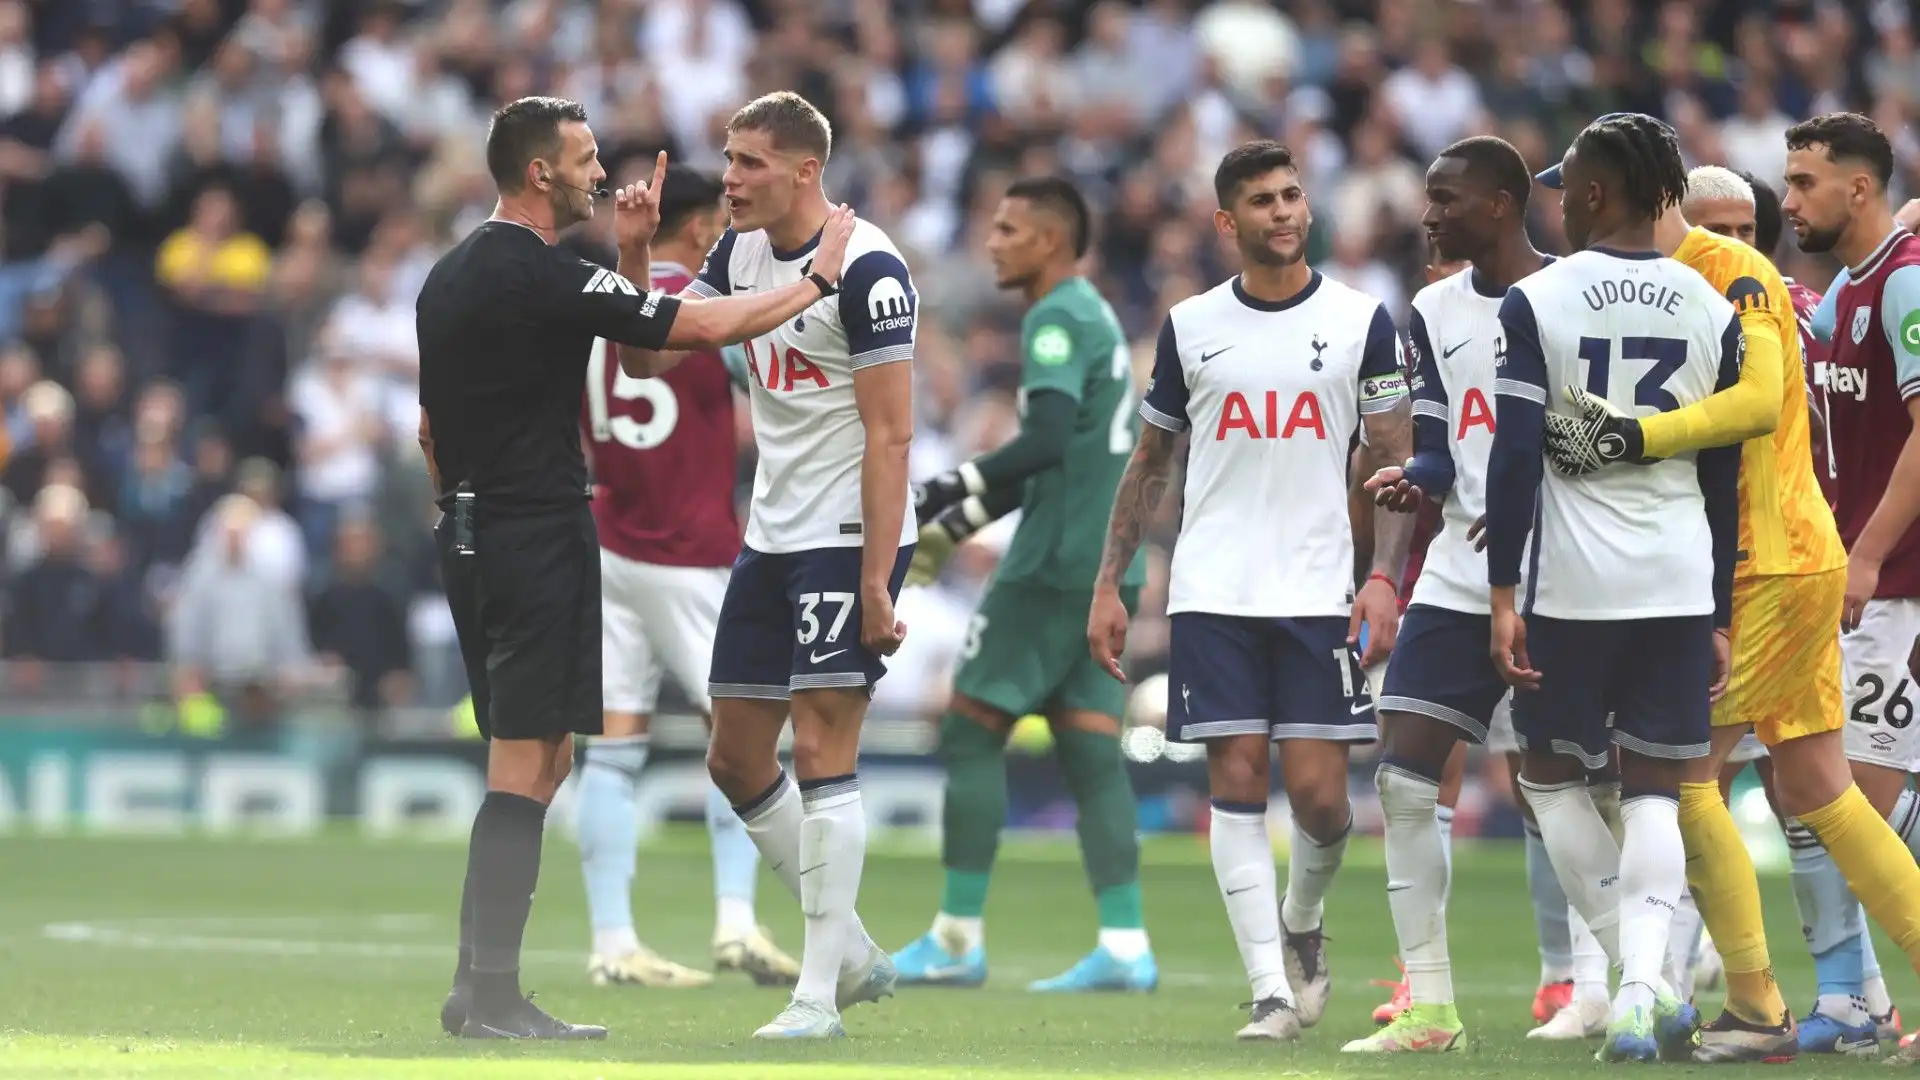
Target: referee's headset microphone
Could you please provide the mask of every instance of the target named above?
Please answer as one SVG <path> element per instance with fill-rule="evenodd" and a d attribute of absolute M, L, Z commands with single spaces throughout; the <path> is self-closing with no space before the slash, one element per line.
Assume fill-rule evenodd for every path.
<path fill-rule="evenodd" d="M 547 183 L 565 187 L 588 194 L 591 199 L 601 201 L 611 198 L 613 193 L 604 180 L 596 186 L 591 188 L 575 185 L 556 179 L 551 173 L 542 171 L 541 179 Z"/>

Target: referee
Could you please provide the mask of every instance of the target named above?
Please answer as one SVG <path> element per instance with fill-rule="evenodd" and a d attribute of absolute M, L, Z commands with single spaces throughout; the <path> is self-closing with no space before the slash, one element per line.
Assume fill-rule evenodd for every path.
<path fill-rule="evenodd" d="M 486 158 L 500 198 L 493 216 L 436 262 L 416 302 L 421 396 L 420 439 L 444 514 L 434 532 L 480 733 L 488 740 L 488 791 L 474 822 L 461 905 L 458 968 L 440 1019 L 447 1032 L 469 1038 L 604 1039 L 606 1028 L 564 1023 L 531 1004 L 518 985 L 521 942 L 537 880 L 546 810 L 572 764 L 572 734 L 598 734 L 602 725 L 599 561 L 577 420 L 591 346 L 596 336 L 617 344 L 622 369 L 636 378 L 657 375 L 679 359 L 671 350 L 714 350 L 770 331 L 835 291 L 853 218 L 843 206 L 827 222 L 810 276 L 778 290 L 735 298 L 684 300 L 635 287 L 649 280 L 649 243 L 660 221 L 657 194 L 668 156 L 659 154 L 651 182 L 613 192 L 618 271 L 609 271 L 554 247 L 558 233 L 592 216 L 607 174 L 579 103 L 531 96 L 506 105 L 492 117 Z"/>

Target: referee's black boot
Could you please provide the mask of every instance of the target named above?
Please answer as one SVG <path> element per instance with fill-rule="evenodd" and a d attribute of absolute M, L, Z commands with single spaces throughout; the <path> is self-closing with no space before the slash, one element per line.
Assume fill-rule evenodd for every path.
<path fill-rule="evenodd" d="M 472 1039 L 519 1039 L 598 1040 L 607 1038 L 607 1030 L 604 1026 L 571 1024 L 547 1014 L 519 991 L 516 978 L 510 974 L 496 977 L 497 984 L 485 976 L 477 976 L 460 1036 Z"/>
<path fill-rule="evenodd" d="M 440 1015 L 440 1022 L 443 1029 L 449 1036 L 460 1036 L 472 1007 L 473 993 L 471 986 L 464 978 L 454 983 L 443 1003 Z"/>

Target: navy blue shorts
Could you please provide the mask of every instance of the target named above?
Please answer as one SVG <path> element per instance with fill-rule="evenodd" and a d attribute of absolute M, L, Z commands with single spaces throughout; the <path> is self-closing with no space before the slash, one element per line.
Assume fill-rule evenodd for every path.
<path fill-rule="evenodd" d="M 1274 739 L 1314 739 L 1365 743 L 1375 739 L 1374 702 L 1356 650 L 1346 643 L 1349 621 L 1346 617 L 1264 618 L 1185 612 L 1171 615 L 1167 736 L 1178 742 L 1191 742 L 1254 733 Z"/>
<path fill-rule="evenodd" d="M 1709 752 L 1711 719 L 1710 694 L 1715 665 L 1711 615 L 1608 621 L 1572 621 L 1534 615 L 1527 618 L 1527 652 L 1533 668 L 1542 674 L 1539 690 L 1514 693 L 1513 716 L 1516 735 L 1524 748 L 1550 747 L 1553 752 L 1579 757 L 1588 768 L 1605 767 L 1613 745 L 1650 757 L 1688 760 Z"/>
<path fill-rule="evenodd" d="M 881 657 L 866 648 L 861 640 L 863 606 L 860 601 L 861 548 L 849 546 L 772 555 L 744 547 L 734 564 L 718 618 L 710 671 L 709 696 L 786 700 L 794 690 L 864 687 L 870 692 L 887 670 Z M 911 543 L 899 549 L 889 582 L 889 593 L 897 600 L 914 548 Z"/>
<path fill-rule="evenodd" d="M 1495 710 L 1509 689 L 1489 657 L 1490 617 L 1414 603 L 1405 611 L 1385 675 L 1379 707 L 1383 712 L 1403 712 L 1427 716 L 1455 726 L 1474 743 L 1485 743 Z"/>

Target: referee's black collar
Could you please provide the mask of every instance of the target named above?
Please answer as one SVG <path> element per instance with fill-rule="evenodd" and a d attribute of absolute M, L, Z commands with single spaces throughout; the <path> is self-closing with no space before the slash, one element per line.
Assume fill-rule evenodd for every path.
<path fill-rule="evenodd" d="M 798 248 L 789 251 L 780 249 L 769 242 L 769 247 L 774 258 L 779 261 L 788 262 L 794 261 L 809 255 L 817 248 L 824 230 L 824 225 L 821 230 L 816 232 L 811 238 Z"/>
<path fill-rule="evenodd" d="M 1232 281 L 1233 294 L 1240 303 L 1254 310 L 1265 312 L 1280 312 L 1288 310 L 1301 304 L 1313 296 L 1322 283 L 1322 274 L 1317 270 L 1312 270 L 1309 282 L 1295 295 L 1283 301 L 1267 301 L 1252 296 L 1244 289 L 1242 278 L 1236 274 Z"/>

